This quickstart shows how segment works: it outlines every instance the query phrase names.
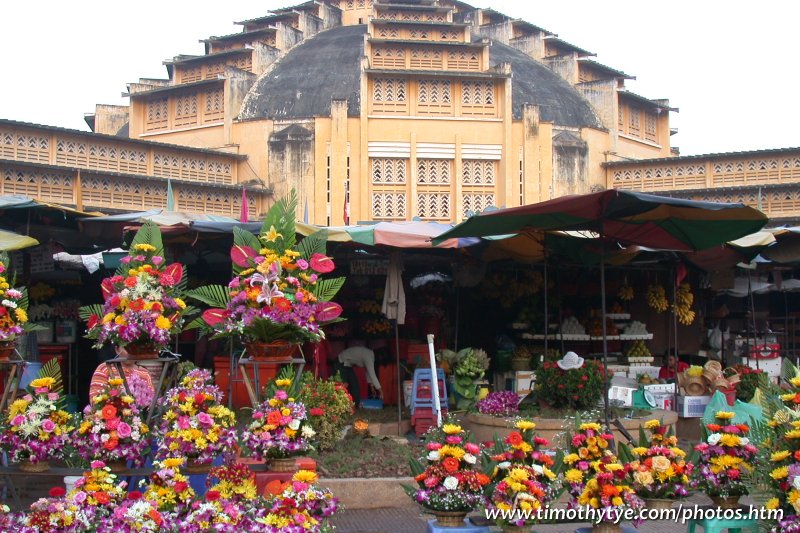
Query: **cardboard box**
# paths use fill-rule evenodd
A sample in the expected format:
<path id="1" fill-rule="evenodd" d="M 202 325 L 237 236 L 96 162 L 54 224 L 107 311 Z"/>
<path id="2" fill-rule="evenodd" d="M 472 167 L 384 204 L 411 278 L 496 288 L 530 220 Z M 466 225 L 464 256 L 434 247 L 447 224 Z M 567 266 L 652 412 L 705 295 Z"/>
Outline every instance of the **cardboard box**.
<path id="1" fill-rule="evenodd" d="M 775 378 L 781 376 L 782 358 L 767 359 L 760 359 L 744 358 L 742 363 L 754 369 L 759 369 L 767 373 L 771 377 Z"/>
<path id="2" fill-rule="evenodd" d="M 664 384 L 643 385 L 644 390 L 651 392 L 652 394 L 667 393 L 673 394 L 675 391 L 675 383 L 670 383 Z"/>
<path id="3" fill-rule="evenodd" d="M 713 396 L 678 396 L 678 408 L 677 410 L 679 417 L 688 418 L 702 418 L 706 408 Z"/>
<path id="4" fill-rule="evenodd" d="M 516 371 L 515 376 L 515 383 L 514 390 L 520 398 L 523 398 L 529 394 L 533 390 L 535 379 L 535 373 L 532 371 Z"/>
<path id="5" fill-rule="evenodd" d="M 633 395 L 638 389 L 638 387 L 633 387 L 616 385 L 612 385 L 609 389 L 609 401 L 611 405 L 619 405 L 627 407 L 631 406 L 633 402 Z"/>
<path id="6" fill-rule="evenodd" d="M 652 393 L 654 398 L 656 402 L 655 408 L 659 409 L 668 410 L 674 410 L 674 401 L 675 395 L 672 393 L 656 392 Z"/>

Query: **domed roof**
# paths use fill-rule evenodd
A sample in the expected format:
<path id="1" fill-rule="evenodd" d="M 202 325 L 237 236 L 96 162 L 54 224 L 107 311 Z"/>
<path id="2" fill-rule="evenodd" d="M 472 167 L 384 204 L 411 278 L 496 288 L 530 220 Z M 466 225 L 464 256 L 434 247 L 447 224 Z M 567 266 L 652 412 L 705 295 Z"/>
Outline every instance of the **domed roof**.
<path id="1" fill-rule="evenodd" d="M 366 25 L 336 27 L 322 32 L 293 48 L 256 81 L 244 100 L 240 114 L 241 119 L 268 118 L 272 119 L 303 118 L 318 116 L 330 116 L 331 99 L 348 99 L 348 116 L 360 115 L 360 61 L 364 53 L 363 47 Z M 569 127 L 603 127 L 590 105 L 576 89 L 549 69 L 516 49 L 494 41 L 490 47 L 490 62 L 493 66 L 504 61 L 512 65 L 512 102 L 514 119 L 521 119 L 524 104 L 539 105 L 541 120 Z"/>

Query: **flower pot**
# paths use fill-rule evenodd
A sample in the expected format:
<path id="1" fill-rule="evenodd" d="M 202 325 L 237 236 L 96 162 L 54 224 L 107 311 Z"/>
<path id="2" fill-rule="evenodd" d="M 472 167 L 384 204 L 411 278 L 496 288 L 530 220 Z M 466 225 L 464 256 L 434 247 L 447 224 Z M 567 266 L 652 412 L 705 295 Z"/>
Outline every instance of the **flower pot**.
<path id="1" fill-rule="evenodd" d="M 674 500 L 669 499 L 653 498 L 645 498 L 644 500 L 646 508 L 651 509 L 671 509 Z"/>
<path id="2" fill-rule="evenodd" d="M 269 459 L 268 466 L 268 470 L 275 472 L 293 472 L 297 470 L 296 459 L 292 457 L 287 458 L 273 458 Z"/>
<path id="3" fill-rule="evenodd" d="M 65 488 L 68 493 L 74 489 L 76 482 L 82 478 L 82 476 L 64 476 L 64 482 Z"/>
<path id="4" fill-rule="evenodd" d="M 620 525 L 608 522 L 601 522 L 592 526 L 592 533 L 621 533 L 622 529 Z"/>
<path id="5" fill-rule="evenodd" d="M 187 474 L 207 474 L 213 466 L 212 462 L 206 463 L 198 463 L 196 458 L 191 458 L 187 460 L 183 469 Z"/>
<path id="6" fill-rule="evenodd" d="M 297 344 L 286 341 L 275 341 L 271 342 L 249 342 L 245 343 L 248 356 L 253 360 L 260 361 L 266 361 L 287 362 L 291 360 L 297 348 Z"/>
<path id="7" fill-rule="evenodd" d="M 0 362 L 5 361 L 9 361 L 14 352 L 16 344 L 14 341 L 2 341 L 0 344 Z"/>
<path id="8" fill-rule="evenodd" d="M 50 465 L 49 461 L 39 461 L 34 463 L 29 460 L 24 460 L 19 463 L 19 467 L 20 471 L 32 473 L 44 472 L 50 470 Z"/>
<path id="9" fill-rule="evenodd" d="M 710 497 L 714 505 L 721 509 L 735 509 L 739 508 L 739 504 L 740 495 L 735 496 L 721 497 Z"/>
<path id="10" fill-rule="evenodd" d="M 426 510 L 435 516 L 439 527 L 463 527 L 467 513 L 464 511 L 448 511 Z"/>
<path id="11" fill-rule="evenodd" d="M 153 343 L 137 343 L 126 344 L 125 349 L 128 353 L 129 359 L 143 360 L 152 359 L 157 359 L 159 355 L 159 349 Z"/>

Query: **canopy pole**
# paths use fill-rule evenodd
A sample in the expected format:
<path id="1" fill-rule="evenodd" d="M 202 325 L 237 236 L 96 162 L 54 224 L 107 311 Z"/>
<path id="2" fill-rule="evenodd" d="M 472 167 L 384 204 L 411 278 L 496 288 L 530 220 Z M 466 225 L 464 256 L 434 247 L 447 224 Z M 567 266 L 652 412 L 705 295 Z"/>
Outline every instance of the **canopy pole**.
<path id="1" fill-rule="evenodd" d="M 746 355 L 749 360 L 753 354 L 756 364 L 756 369 L 760 371 L 760 366 L 758 354 L 756 350 L 758 339 L 756 320 L 755 315 L 755 308 L 754 297 L 752 287 L 751 273 L 749 268 L 747 269 L 748 279 L 748 292 L 750 303 L 753 332 L 753 343 L 749 351 Z M 765 336 L 765 345 L 766 343 L 766 334 Z"/>
<path id="2" fill-rule="evenodd" d="M 544 349 L 545 359 L 547 358 L 548 350 L 549 321 L 548 292 L 548 269 L 546 253 L 545 251 L 543 277 L 544 289 Z"/>
<path id="3" fill-rule="evenodd" d="M 396 365 L 397 369 L 396 373 L 397 383 L 397 407 L 398 417 L 397 432 L 398 436 L 402 436 L 401 426 L 402 420 L 402 413 L 403 397 L 404 391 L 402 385 L 402 378 L 400 362 L 399 328 L 397 319 L 394 319 L 395 344 L 396 360 Z"/>
<path id="4" fill-rule="evenodd" d="M 608 367 L 608 346 L 606 318 L 606 293 L 605 270 L 605 261 L 604 254 L 605 250 L 604 243 L 601 243 L 600 275 L 601 289 L 601 316 L 603 341 L 602 339 L 604 374 L 604 399 L 605 423 L 606 427 L 610 432 L 610 416 L 609 393 L 610 385 Z"/>
<path id="5" fill-rule="evenodd" d="M 677 310 L 673 308 L 671 325 L 672 327 L 672 338 L 670 344 L 673 344 L 674 355 L 675 354 L 673 371 L 675 378 L 675 387 L 673 391 L 673 409 L 677 412 L 678 380 L 679 357 L 678 340 L 678 333 Z M 678 269 L 676 265 L 672 273 L 672 295 L 673 305 L 677 305 L 677 285 L 678 287 L 677 273 Z M 667 356 L 669 353 L 668 349 Z M 669 359 L 668 355 L 667 360 Z"/>

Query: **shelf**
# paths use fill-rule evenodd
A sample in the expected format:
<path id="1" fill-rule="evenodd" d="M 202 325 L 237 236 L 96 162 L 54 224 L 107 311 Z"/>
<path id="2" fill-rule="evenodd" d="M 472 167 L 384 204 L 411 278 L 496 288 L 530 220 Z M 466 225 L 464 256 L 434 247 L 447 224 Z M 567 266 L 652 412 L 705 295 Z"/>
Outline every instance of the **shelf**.
<path id="1" fill-rule="evenodd" d="M 636 334 L 630 335 L 624 334 L 620 334 L 619 337 L 620 340 L 653 340 L 653 336 L 652 332 L 647 334 Z"/>
<path id="2" fill-rule="evenodd" d="M 630 320 L 631 318 L 631 314 L 629 313 L 608 313 L 604 316 L 612 320 Z"/>

